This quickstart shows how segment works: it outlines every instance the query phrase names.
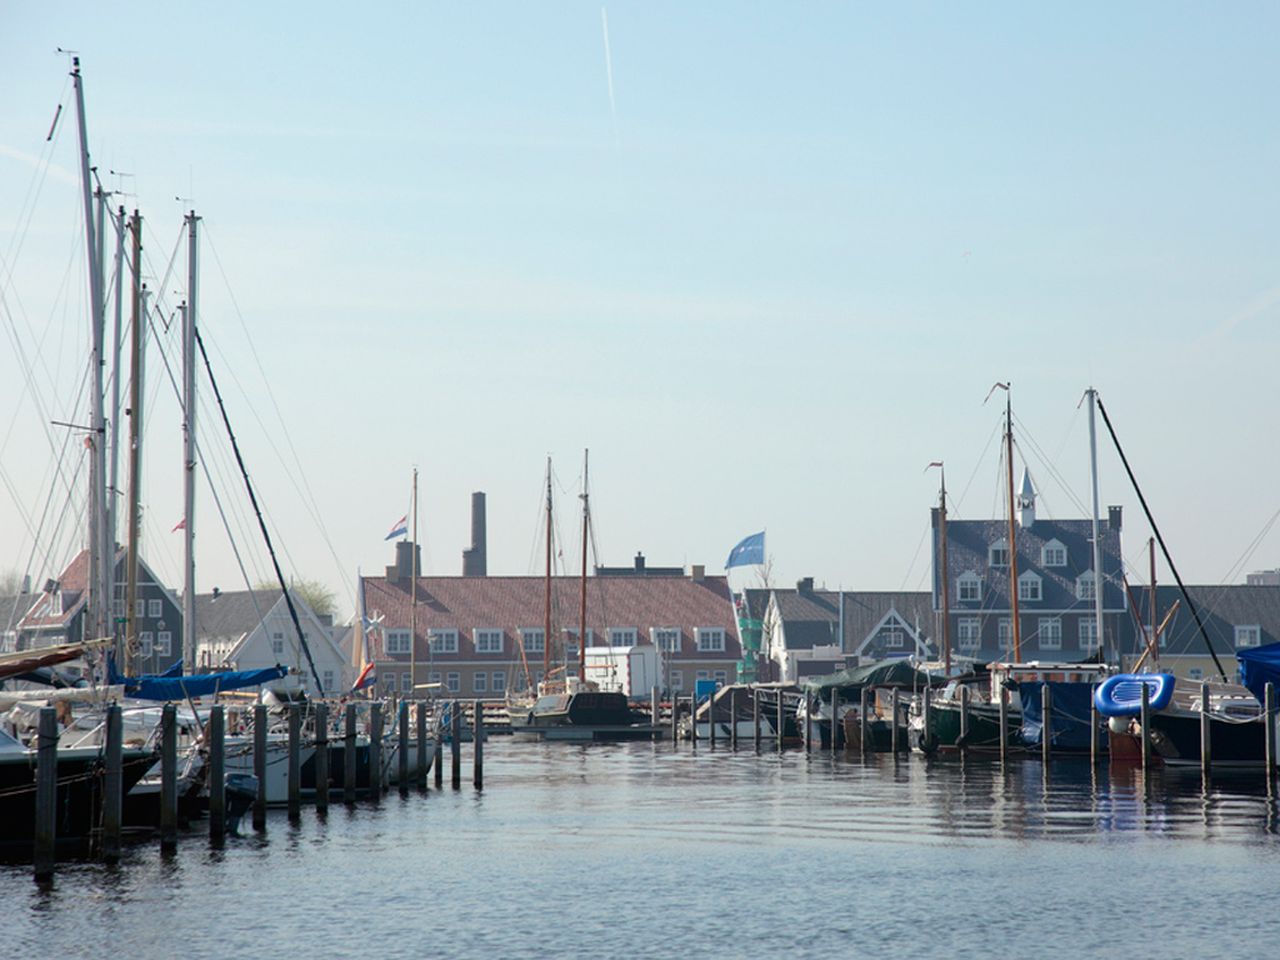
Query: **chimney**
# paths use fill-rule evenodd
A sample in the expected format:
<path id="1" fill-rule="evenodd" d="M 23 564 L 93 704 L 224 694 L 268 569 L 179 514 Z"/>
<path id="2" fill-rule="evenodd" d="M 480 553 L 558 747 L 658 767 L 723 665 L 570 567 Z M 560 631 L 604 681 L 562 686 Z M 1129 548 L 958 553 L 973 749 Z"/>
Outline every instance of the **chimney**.
<path id="1" fill-rule="evenodd" d="M 642 552 L 637 552 L 634 561 L 634 569 L 637 574 L 643 574 L 645 570 L 645 559 Z"/>
<path id="2" fill-rule="evenodd" d="M 807 595 L 812 594 L 814 589 L 814 578 L 810 576 L 801 579 L 797 581 L 797 590 L 800 594 Z"/>
<path id="3" fill-rule="evenodd" d="M 1110 530 L 1117 532 L 1121 532 L 1122 522 L 1122 506 L 1113 505 L 1108 507 L 1108 523 Z"/>
<path id="4" fill-rule="evenodd" d="M 705 565 L 699 564 L 692 564 L 690 567 L 690 575 L 692 580 L 697 581 L 701 581 L 705 579 Z"/>
<path id="5" fill-rule="evenodd" d="M 487 540 L 485 494 L 481 492 L 473 492 L 471 512 L 471 547 L 463 551 L 463 576 L 472 576 L 483 577 L 487 575 Z"/>
<path id="6" fill-rule="evenodd" d="M 408 540 L 401 540 L 396 542 L 396 556 L 394 565 L 386 568 L 386 578 L 389 584 L 393 585 L 408 584 L 412 578 L 415 558 L 417 562 L 417 571 L 420 576 L 422 572 L 420 546 Z"/>

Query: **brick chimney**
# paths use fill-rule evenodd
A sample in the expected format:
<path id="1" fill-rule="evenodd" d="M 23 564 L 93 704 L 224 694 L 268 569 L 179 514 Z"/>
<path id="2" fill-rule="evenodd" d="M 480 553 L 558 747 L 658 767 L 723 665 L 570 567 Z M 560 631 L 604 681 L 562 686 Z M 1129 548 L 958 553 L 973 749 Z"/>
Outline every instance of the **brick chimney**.
<path id="1" fill-rule="evenodd" d="M 401 540 L 396 542 L 396 551 L 395 564 L 386 568 L 385 576 L 390 585 L 408 585 L 412 579 L 415 559 L 418 575 L 422 574 L 420 546 L 408 540 Z"/>
<path id="2" fill-rule="evenodd" d="M 463 551 L 463 576 L 476 577 L 483 577 L 487 575 L 487 547 L 486 506 L 485 493 L 473 491 L 471 513 L 471 547 Z"/>
<path id="3" fill-rule="evenodd" d="M 1117 532 L 1121 532 L 1122 522 L 1122 506 L 1113 505 L 1108 507 L 1108 525 L 1111 530 Z"/>

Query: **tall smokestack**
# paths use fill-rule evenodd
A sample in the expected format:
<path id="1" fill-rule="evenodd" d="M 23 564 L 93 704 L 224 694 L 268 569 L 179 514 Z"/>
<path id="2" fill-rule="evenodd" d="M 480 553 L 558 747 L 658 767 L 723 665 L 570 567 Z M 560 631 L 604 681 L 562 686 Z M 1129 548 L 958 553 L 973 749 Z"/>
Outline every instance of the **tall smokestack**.
<path id="1" fill-rule="evenodd" d="M 472 495 L 472 543 L 470 548 L 463 551 L 463 576 L 487 576 L 486 521 L 485 493 L 475 491 Z"/>

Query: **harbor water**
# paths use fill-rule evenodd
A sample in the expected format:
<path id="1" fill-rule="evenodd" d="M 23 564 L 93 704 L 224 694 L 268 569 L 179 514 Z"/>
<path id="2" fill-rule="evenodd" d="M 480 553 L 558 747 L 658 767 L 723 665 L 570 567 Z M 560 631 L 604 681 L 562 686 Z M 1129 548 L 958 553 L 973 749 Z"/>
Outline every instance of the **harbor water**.
<path id="1" fill-rule="evenodd" d="M 839 757 L 663 743 L 577 746 L 502 738 L 487 743 L 484 792 L 473 791 L 467 765 L 463 787 L 400 795 L 319 816 L 309 808 L 295 825 L 273 811 L 264 835 L 250 829 L 212 848 L 197 822 L 170 857 L 151 842 L 130 846 L 119 866 L 61 863 L 53 882 L 39 886 L 25 867 L 0 867 L 7 955 L 18 959 L 112 955 L 119 958 L 342 957 L 529 957 L 576 952 L 601 957 L 835 957 L 857 955 L 932 957 L 1215 957 L 1257 953 L 1280 925 L 1280 842 L 1277 807 L 1260 773 L 1202 780 L 1198 771 L 1141 772 L 1074 760 L 1009 762 Z"/>

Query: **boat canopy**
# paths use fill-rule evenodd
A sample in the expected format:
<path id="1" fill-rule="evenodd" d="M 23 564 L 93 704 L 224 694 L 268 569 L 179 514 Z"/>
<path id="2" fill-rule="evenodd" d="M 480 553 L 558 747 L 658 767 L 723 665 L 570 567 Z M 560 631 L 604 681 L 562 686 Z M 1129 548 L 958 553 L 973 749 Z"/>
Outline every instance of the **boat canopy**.
<path id="1" fill-rule="evenodd" d="M 863 687 L 873 686 L 924 687 L 939 681 L 926 672 L 918 670 L 903 658 L 874 662 L 828 675 L 809 678 L 802 681 L 803 688 L 810 694 L 816 694 L 823 700 L 830 700 L 832 690 L 838 690 L 843 701 L 850 693 L 859 693 Z"/>
<path id="2" fill-rule="evenodd" d="M 1032 748 L 1041 747 L 1043 740 L 1042 688 L 1047 684 L 1051 692 L 1050 725 L 1051 747 L 1056 749 L 1089 750 L 1091 741 L 1091 710 L 1092 686 L 1086 682 L 1023 681 L 1018 684 L 1020 697 L 1022 721 L 1021 735 L 1026 746 Z"/>
<path id="3" fill-rule="evenodd" d="M 161 701 L 175 701 L 266 684 L 286 676 L 288 671 L 281 665 L 257 670 L 243 671 L 228 671 L 206 674 L 184 675 L 180 672 L 183 664 L 179 661 L 162 674 L 131 677 L 119 676 L 111 664 L 111 683 L 123 684 L 126 696 L 134 698 Z"/>
<path id="4" fill-rule="evenodd" d="M 1266 683 L 1271 682 L 1280 686 L 1280 642 L 1252 648 L 1237 649 L 1238 673 L 1241 684 L 1247 688 L 1260 703 L 1264 702 Z"/>

